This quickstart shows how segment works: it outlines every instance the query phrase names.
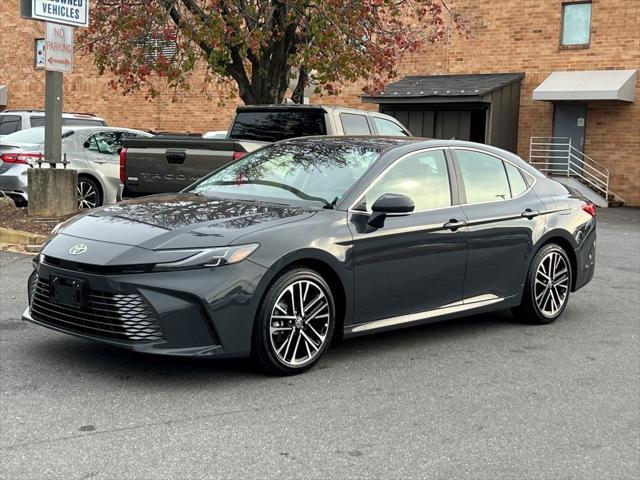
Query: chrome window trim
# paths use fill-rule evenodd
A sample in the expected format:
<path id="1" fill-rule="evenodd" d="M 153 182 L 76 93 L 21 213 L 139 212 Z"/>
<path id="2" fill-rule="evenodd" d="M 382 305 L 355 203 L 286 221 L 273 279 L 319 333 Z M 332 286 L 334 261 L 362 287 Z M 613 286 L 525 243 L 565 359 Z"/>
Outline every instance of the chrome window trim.
<path id="1" fill-rule="evenodd" d="M 449 148 L 454 151 L 454 157 L 455 157 L 455 150 L 465 150 L 477 152 L 491 156 L 510 164 L 520 172 L 525 174 L 525 181 L 530 177 L 533 181 L 530 185 L 527 181 L 528 188 L 519 195 L 508 199 L 488 201 L 486 202 L 462 203 L 458 206 L 483 205 L 497 203 L 502 204 L 502 203 L 518 199 L 528 193 L 534 187 L 538 180 L 532 175 L 522 169 L 514 163 L 496 154 L 484 150 L 471 147 L 461 146 L 454 146 Z M 510 186 L 508 175 L 505 170 L 505 175 L 507 175 L 507 181 Z M 458 162 L 458 159 L 454 158 L 454 162 Z M 465 192 L 465 199 L 466 197 L 466 190 Z M 462 181 L 464 183 L 463 178 Z"/>
<path id="2" fill-rule="evenodd" d="M 438 147 L 430 147 L 410 152 L 398 158 L 385 168 L 366 188 L 351 205 L 347 210 L 349 212 L 363 214 L 371 214 L 371 212 L 353 209 L 354 207 L 360 203 L 366 195 L 384 176 L 392 168 L 399 162 L 409 156 L 420 153 L 431 151 L 440 150 L 442 151 L 446 161 L 446 154 L 445 150 L 447 147 L 442 146 Z M 440 207 L 432 209 L 418 210 L 410 213 L 413 214 L 422 212 L 431 211 L 454 207 L 460 205 L 451 205 L 444 207 Z M 451 202 L 454 199 L 451 191 L 451 171 L 450 173 L 447 164 L 447 169 Z"/>

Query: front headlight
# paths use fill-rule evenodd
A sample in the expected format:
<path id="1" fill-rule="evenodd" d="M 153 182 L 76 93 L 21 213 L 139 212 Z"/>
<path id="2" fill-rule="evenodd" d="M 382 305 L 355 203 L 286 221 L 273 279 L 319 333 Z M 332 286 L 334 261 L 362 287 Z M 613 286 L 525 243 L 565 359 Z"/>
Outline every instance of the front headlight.
<path id="1" fill-rule="evenodd" d="M 206 249 L 174 251 L 189 254 L 186 258 L 176 261 L 164 263 L 157 263 L 154 267 L 154 271 L 159 271 L 208 267 L 217 267 L 237 263 L 242 261 L 249 257 L 260 245 L 258 244 L 249 244 L 245 245 L 222 247 L 218 247 Z"/>

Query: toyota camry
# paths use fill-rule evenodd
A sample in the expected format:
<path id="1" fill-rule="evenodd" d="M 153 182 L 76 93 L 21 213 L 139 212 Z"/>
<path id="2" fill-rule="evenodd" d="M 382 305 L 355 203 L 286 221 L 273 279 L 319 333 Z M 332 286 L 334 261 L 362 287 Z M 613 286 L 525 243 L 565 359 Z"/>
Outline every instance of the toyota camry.
<path id="1" fill-rule="evenodd" d="M 143 352 L 204 357 L 252 357 L 268 372 L 284 375 L 301 372 L 315 365 L 333 340 L 501 309 L 512 309 L 518 320 L 542 324 L 553 322 L 564 312 L 571 293 L 587 284 L 594 275 L 596 230 L 595 207 L 509 152 L 489 146 L 459 141 L 362 137 L 309 137 L 272 144 L 216 171 L 180 193 L 150 196 L 88 211 L 58 226 L 34 261 L 34 271 L 29 280 L 29 305 L 23 319 L 55 330 Z"/>

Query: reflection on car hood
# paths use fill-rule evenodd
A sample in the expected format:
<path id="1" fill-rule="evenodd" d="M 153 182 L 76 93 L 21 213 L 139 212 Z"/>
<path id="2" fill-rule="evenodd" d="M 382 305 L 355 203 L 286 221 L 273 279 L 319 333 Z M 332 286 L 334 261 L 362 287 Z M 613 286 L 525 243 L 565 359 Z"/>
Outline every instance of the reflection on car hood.
<path id="1" fill-rule="evenodd" d="M 316 210 L 256 201 L 218 198 L 189 194 L 163 194 L 123 202 L 82 215 L 64 227 L 61 231 L 75 237 L 129 245 L 135 245 L 149 249 L 191 248 L 227 245 L 240 236 L 287 222 L 299 220 L 313 215 Z"/>

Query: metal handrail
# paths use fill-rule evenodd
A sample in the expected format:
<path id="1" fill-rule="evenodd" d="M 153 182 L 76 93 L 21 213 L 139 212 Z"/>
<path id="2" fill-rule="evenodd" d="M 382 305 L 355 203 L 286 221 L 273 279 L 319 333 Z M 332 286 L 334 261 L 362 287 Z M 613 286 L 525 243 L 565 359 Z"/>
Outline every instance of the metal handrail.
<path id="1" fill-rule="evenodd" d="M 610 176 L 609 169 L 573 146 L 569 137 L 530 137 L 529 163 L 548 174 L 577 177 L 596 191 L 603 194 L 606 199 L 609 194 L 609 180 Z M 558 159 L 566 161 L 566 165 L 559 165 Z"/>

